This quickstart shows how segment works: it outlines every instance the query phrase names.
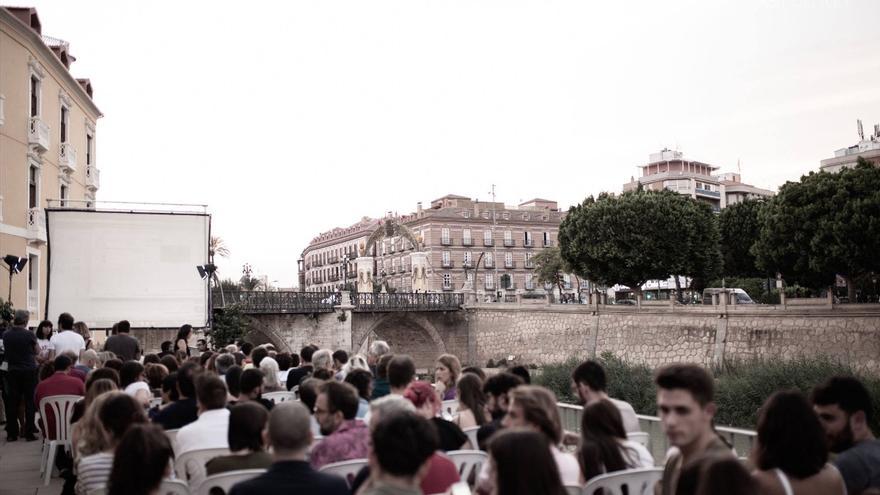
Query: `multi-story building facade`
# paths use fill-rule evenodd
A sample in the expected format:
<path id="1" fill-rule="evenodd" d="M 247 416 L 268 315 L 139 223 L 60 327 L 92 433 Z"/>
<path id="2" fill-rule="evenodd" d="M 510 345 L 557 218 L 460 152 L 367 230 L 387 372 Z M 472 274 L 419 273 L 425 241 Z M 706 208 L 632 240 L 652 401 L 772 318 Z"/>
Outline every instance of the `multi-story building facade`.
<path id="1" fill-rule="evenodd" d="M 77 206 L 92 207 L 101 182 L 96 159 L 96 122 L 102 115 L 92 99 L 92 85 L 88 79 L 75 79 L 69 70 L 74 59 L 66 42 L 42 35 L 41 24 L 35 8 L 0 7 L 0 165 L 0 257 L 9 254 L 29 259 L 23 272 L 12 277 L 12 302 L 16 307 L 30 309 L 32 323 L 44 318 L 47 277 L 47 238 L 44 209 L 50 199 L 59 200 L 52 206 L 66 206 L 75 201 Z M 5 273 L 0 278 L 0 298 L 6 299 L 9 289 L 9 280 Z"/>
<path id="2" fill-rule="evenodd" d="M 820 163 L 820 171 L 837 172 L 845 168 L 850 168 L 855 167 L 859 157 L 863 158 L 874 165 L 880 167 L 880 124 L 875 124 L 873 133 L 866 140 L 863 130 L 862 123 L 859 119 L 857 126 L 860 139 L 858 143 L 852 146 L 835 151 L 834 157 L 822 160 Z"/>
<path id="3" fill-rule="evenodd" d="M 406 227 L 420 240 L 422 250 L 427 254 L 428 266 L 427 275 L 428 291 L 459 291 L 468 286 L 479 292 L 514 291 L 543 291 L 545 286 L 538 284 L 534 272 L 533 256 L 543 248 L 556 245 L 559 225 L 564 215 L 555 201 L 536 199 L 514 206 L 507 206 L 500 202 L 486 202 L 455 195 L 448 195 L 431 202 L 431 207 L 425 210 L 419 202 L 415 212 L 393 218 Z M 301 286 L 308 290 L 335 290 L 343 285 L 341 257 L 347 254 L 352 261 L 365 249 L 367 239 L 379 225 L 379 220 L 365 220 L 345 229 L 335 229 L 314 239 L 302 254 Z M 413 250 L 412 242 L 402 236 L 381 239 L 367 255 L 374 256 L 374 272 L 380 281 L 401 292 L 412 291 L 412 268 L 409 255 Z M 563 276 L 566 291 L 576 290 L 570 275 Z M 355 277 L 355 266 L 350 263 L 347 278 L 353 281 Z M 327 282 L 327 273 L 334 279 Z"/>
<path id="4" fill-rule="evenodd" d="M 736 173 L 717 174 L 720 167 L 706 163 L 685 159 L 682 152 L 665 149 L 649 156 L 649 163 L 641 166 L 642 176 L 632 179 L 622 187 L 624 192 L 634 190 L 641 184 L 643 188 L 650 190 L 661 190 L 665 188 L 707 203 L 716 211 L 730 205 L 749 199 L 767 198 L 774 195 L 773 191 L 756 187 L 742 182 L 740 174 Z"/>

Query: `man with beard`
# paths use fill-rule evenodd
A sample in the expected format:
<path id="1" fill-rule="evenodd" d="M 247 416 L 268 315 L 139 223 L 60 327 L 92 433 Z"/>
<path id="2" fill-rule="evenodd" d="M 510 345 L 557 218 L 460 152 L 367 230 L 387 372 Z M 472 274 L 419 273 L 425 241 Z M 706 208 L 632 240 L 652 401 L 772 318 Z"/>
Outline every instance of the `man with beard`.
<path id="1" fill-rule="evenodd" d="M 603 400 L 607 400 L 613 403 L 619 410 L 627 433 L 640 431 L 639 423 L 633 407 L 627 402 L 609 397 L 606 391 L 607 383 L 605 369 L 596 361 L 588 360 L 579 365 L 572 373 L 572 389 L 580 400 L 580 404 L 585 406 Z"/>
<path id="2" fill-rule="evenodd" d="M 495 375 L 486 380 L 483 386 L 483 392 L 485 393 L 487 400 L 486 406 L 492 416 L 492 421 L 481 426 L 477 433 L 477 437 L 480 450 L 487 450 L 487 444 L 492 435 L 498 430 L 502 428 L 501 422 L 508 410 L 510 401 L 508 395 L 511 390 L 525 383 L 520 377 L 508 372 L 503 372 Z"/>
<path id="3" fill-rule="evenodd" d="M 349 384 L 333 381 L 327 381 L 321 387 L 315 405 L 314 416 L 320 426 L 320 433 L 326 437 L 312 449 L 310 460 L 313 468 L 318 469 L 327 464 L 348 460 L 366 458 L 368 454 L 369 430 L 364 422 L 355 420 L 359 404 L 357 390 Z"/>
<path id="4" fill-rule="evenodd" d="M 837 455 L 833 462 L 840 472 L 845 482 L 849 494 L 856 495 L 869 488 L 880 488 L 880 440 L 876 439 L 870 427 L 873 412 L 870 395 L 862 383 L 854 377 L 836 376 L 813 389 L 811 398 L 816 412 L 828 438 L 830 450 Z"/>

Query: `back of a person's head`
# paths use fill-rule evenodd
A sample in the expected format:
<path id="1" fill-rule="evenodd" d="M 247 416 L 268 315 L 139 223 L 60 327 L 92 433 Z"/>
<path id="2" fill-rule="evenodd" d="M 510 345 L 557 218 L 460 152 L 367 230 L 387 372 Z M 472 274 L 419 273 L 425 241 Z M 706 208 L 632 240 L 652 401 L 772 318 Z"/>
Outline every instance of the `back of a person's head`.
<path id="1" fill-rule="evenodd" d="M 177 374 L 179 394 L 187 398 L 195 398 L 195 378 L 201 369 L 196 363 L 188 362 L 178 368 Z"/>
<path id="2" fill-rule="evenodd" d="M 266 408 L 255 402 L 247 401 L 235 405 L 230 408 L 228 431 L 228 441 L 230 450 L 234 452 L 243 450 L 256 451 L 264 450 L 262 433 L 268 420 L 268 412 Z"/>
<path id="3" fill-rule="evenodd" d="M 813 389 L 811 395 L 811 403 L 823 406 L 836 405 L 850 416 L 859 411 L 864 411 L 866 422 L 871 422 L 873 417 L 873 409 L 870 394 L 860 380 L 851 376 L 834 376 Z"/>
<path id="4" fill-rule="evenodd" d="M 262 360 L 268 356 L 269 352 L 265 347 L 260 346 L 253 349 L 251 353 L 251 359 L 254 367 L 259 367 Z"/>
<path id="5" fill-rule="evenodd" d="M 145 366 L 144 374 L 151 389 L 160 389 L 165 378 L 169 373 L 168 369 L 163 364 L 151 363 Z"/>
<path id="6" fill-rule="evenodd" d="M 439 445 L 436 427 L 426 419 L 412 412 L 397 412 L 382 416 L 371 432 L 372 451 L 381 470 L 392 475 L 409 478 L 417 474 L 422 465 L 433 455 Z"/>
<path id="7" fill-rule="evenodd" d="M 145 366 L 149 364 L 156 364 L 160 363 L 160 359 L 158 355 L 159 354 L 152 353 L 144 355 L 143 359 L 143 363 Z"/>
<path id="8" fill-rule="evenodd" d="M 249 368 L 243 371 L 239 379 L 239 389 L 241 394 L 249 394 L 263 385 L 264 377 L 264 373 L 258 368 Z"/>
<path id="9" fill-rule="evenodd" d="M 756 459 L 756 466 L 762 470 L 780 469 L 790 476 L 800 479 L 806 478 L 819 472 L 827 461 L 828 456 L 825 433 L 819 420 L 805 396 L 798 391 L 782 391 L 774 393 L 760 410 L 757 428 L 758 442 L 759 446 Z"/>
<path id="10" fill-rule="evenodd" d="M 432 385 L 427 382 L 421 381 L 413 381 L 408 385 L 403 394 L 405 398 L 411 401 L 417 409 L 421 408 L 427 403 L 435 405 L 440 405 L 440 399 Z"/>
<path id="11" fill-rule="evenodd" d="M 695 401 L 702 407 L 714 401 L 714 382 L 712 377 L 706 369 L 696 364 L 671 364 L 659 369 L 655 376 L 655 383 L 659 389 L 670 390 L 683 390 L 689 392 Z"/>
<path id="12" fill-rule="evenodd" d="M 313 412 L 315 408 L 315 405 L 320 388 L 325 381 L 315 378 L 307 378 L 300 383 L 299 388 L 299 394 L 301 402 L 306 406 L 309 412 Z"/>
<path id="13" fill-rule="evenodd" d="M 210 410 L 221 409 L 226 407 L 227 395 L 227 389 L 224 381 L 218 376 L 212 373 L 200 373 L 196 379 L 196 395 L 198 403 L 205 409 Z"/>
<path id="14" fill-rule="evenodd" d="M 620 442 L 626 440 L 627 436 L 619 409 L 608 400 L 603 399 L 584 406 L 581 422 L 581 445 L 578 455 L 584 479 L 588 480 L 600 474 L 627 469 L 628 466 L 623 454 Z"/>
<path id="15" fill-rule="evenodd" d="M 140 375 L 144 373 L 144 367 L 137 361 L 131 360 L 124 362 L 120 370 L 120 387 L 123 388 L 139 380 Z"/>
<path id="16" fill-rule="evenodd" d="M 519 365 L 511 368 L 509 371 L 513 374 L 520 377 L 523 380 L 524 384 L 531 384 L 531 377 L 530 373 L 526 367 L 521 365 Z"/>
<path id="17" fill-rule="evenodd" d="M 81 362 L 84 363 L 91 361 L 98 362 L 98 357 L 97 352 L 91 349 L 82 351 L 80 359 Z"/>
<path id="18" fill-rule="evenodd" d="M 512 390 L 510 394 L 511 403 L 519 407 L 525 420 L 544 433 L 552 444 L 559 444 L 562 439 L 562 429 L 555 395 L 549 390 L 543 387 L 530 385 L 523 385 Z"/>
<path id="19" fill-rule="evenodd" d="M 74 323 L 74 317 L 70 314 L 65 312 L 60 314 L 58 321 L 58 325 L 61 330 L 72 330 Z"/>
<path id="20" fill-rule="evenodd" d="M 753 495 L 758 492 L 756 482 L 740 460 L 728 455 L 719 455 L 710 453 L 698 457 L 684 465 L 681 469 L 676 488 L 675 495 Z"/>
<path id="21" fill-rule="evenodd" d="M 290 368 L 295 368 L 300 366 L 301 360 L 299 354 L 293 353 L 292 352 L 290 356 L 291 358 Z"/>
<path id="22" fill-rule="evenodd" d="M 110 368 L 120 372 L 123 366 L 123 360 L 116 358 L 112 358 L 105 361 L 104 367 Z"/>
<path id="23" fill-rule="evenodd" d="M 234 397 L 238 397 L 241 391 L 240 386 L 240 379 L 243 372 L 242 368 L 237 365 L 232 365 L 226 372 L 224 376 L 229 394 Z"/>
<path id="24" fill-rule="evenodd" d="M 372 342 L 369 348 L 369 354 L 377 359 L 389 353 L 390 353 L 390 347 L 386 341 L 379 340 Z"/>
<path id="25" fill-rule="evenodd" d="M 394 355 L 389 353 L 381 356 L 377 362 L 376 367 L 376 374 L 378 379 L 388 380 L 388 366 Z"/>
<path id="26" fill-rule="evenodd" d="M 215 360 L 215 366 L 219 375 L 225 375 L 231 366 L 235 365 L 235 359 L 231 354 L 225 353 L 218 356 Z"/>
<path id="27" fill-rule="evenodd" d="M 280 371 L 286 371 L 290 369 L 292 365 L 292 360 L 290 352 L 279 352 L 275 357 L 276 362 L 277 360 L 278 366 Z"/>
<path id="28" fill-rule="evenodd" d="M 332 369 L 333 363 L 332 352 L 328 349 L 321 349 L 314 352 L 312 356 L 312 364 L 315 370 L 324 369 Z"/>
<path id="29" fill-rule="evenodd" d="M 387 374 L 390 387 L 395 388 L 403 388 L 413 381 L 415 374 L 415 364 L 411 357 L 407 355 L 395 355 L 388 364 Z"/>
<path id="30" fill-rule="evenodd" d="M 415 407 L 412 402 L 401 396 L 397 395 L 387 395 L 370 402 L 371 420 L 370 425 L 372 429 L 381 418 L 390 414 L 397 412 L 415 412 Z"/>
<path id="31" fill-rule="evenodd" d="M 118 386 L 120 382 L 119 375 L 117 371 L 111 368 L 99 368 L 92 371 L 88 376 L 86 382 L 86 388 L 90 382 L 90 381 L 100 379 L 108 379 L 114 382 Z"/>
<path id="32" fill-rule="evenodd" d="M 534 494 L 565 495 L 565 491 L 553 456 L 550 452 L 550 443 L 545 435 L 526 428 L 512 428 L 499 431 L 489 441 L 489 453 L 494 462 L 497 494 L 502 495 L 530 495 Z"/>
<path id="33" fill-rule="evenodd" d="M 486 397 L 482 390 L 483 384 L 482 380 L 476 374 L 470 373 L 463 373 L 457 385 L 457 397 L 460 404 L 462 404 L 472 411 L 478 425 L 482 425 L 485 421 L 485 417 L 483 413 L 486 403 Z"/>
<path id="34" fill-rule="evenodd" d="M 212 351 L 208 350 L 201 353 L 198 357 L 198 361 L 200 366 L 206 369 L 211 369 L 209 366 L 213 364 L 212 357 L 216 354 Z"/>
<path id="35" fill-rule="evenodd" d="M 474 366 L 469 366 L 462 369 L 462 374 L 472 374 L 480 378 L 481 383 L 486 381 L 486 374 L 481 368 Z"/>
<path id="36" fill-rule="evenodd" d="M 12 320 L 13 325 L 21 327 L 26 326 L 28 322 L 30 317 L 30 312 L 26 310 L 22 309 L 16 309 L 13 314 L 13 322 Z"/>
<path id="37" fill-rule="evenodd" d="M 347 363 L 349 359 L 348 353 L 343 350 L 337 350 L 332 353 L 332 359 L 337 362 L 343 365 Z"/>
<path id="38" fill-rule="evenodd" d="M 177 335 L 175 339 L 175 344 L 177 340 L 183 339 L 187 339 L 191 334 L 193 330 L 192 325 L 188 324 L 183 324 L 179 329 Z"/>
<path id="39" fill-rule="evenodd" d="M 601 364 L 593 360 L 587 360 L 576 367 L 572 374 L 572 380 L 577 384 L 584 384 L 594 391 L 598 392 L 605 391 L 607 386 L 607 380 L 605 371 Z"/>
<path id="40" fill-rule="evenodd" d="M 170 341 L 163 341 L 160 345 L 161 352 L 164 353 L 170 352 L 173 345 L 174 344 Z"/>
<path id="41" fill-rule="evenodd" d="M 132 424 L 143 423 L 147 421 L 143 411 L 143 407 L 129 395 L 119 392 L 107 392 L 114 395 L 108 398 L 99 412 L 99 418 L 105 429 L 112 438 L 117 440 L 121 439 L 124 434 Z"/>
<path id="42" fill-rule="evenodd" d="M 69 356 L 66 354 L 61 354 L 55 357 L 53 365 L 56 372 L 61 371 L 66 371 L 73 363 Z"/>
<path id="43" fill-rule="evenodd" d="M 300 355 L 303 362 L 311 362 L 314 353 L 317 349 L 317 347 L 312 345 L 306 345 L 301 348 Z"/>
<path id="44" fill-rule="evenodd" d="M 370 398 L 370 388 L 372 381 L 372 375 L 368 370 L 360 369 L 354 369 L 345 376 L 344 381 L 352 385 L 357 391 L 360 398 L 367 400 Z"/>
<path id="45" fill-rule="evenodd" d="M 122 438 L 115 452 L 108 484 L 108 494 L 117 495 L 148 495 L 157 491 L 162 480 L 165 476 L 169 463 L 173 457 L 173 451 L 170 442 L 160 426 L 148 424 L 136 425 L 129 429 Z"/>
<path id="46" fill-rule="evenodd" d="M 249 342 L 243 342 L 240 347 L 240 350 L 246 357 L 250 355 L 254 348 L 253 344 Z"/>
<path id="47" fill-rule="evenodd" d="M 168 395 L 168 396 L 171 401 L 175 401 L 179 399 L 177 387 L 178 380 L 177 379 L 177 371 L 169 373 L 163 380 L 161 388 L 163 393 Z"/>
<path id="48" fill-rule="evenodd" d="M 286 454 L 304 451 L 311 442 L 311 433 L 310 414 L 306 407 L 296 401 L 288 401 L 276 405 L 269 414 L 268 431 L 269 440 L 276 454 Z"/>
<path id="49" fill-rule="evenodd" d="M 164 356 L 160 359 L 160 363 L 164 365 L 170 372 L 176 372 L 179 368 L 180 365 L 176 358 L 170 354 Z"/>
<path id="50" fill-rule="evenodd" d="M 246 356 L 243 352 L 239 351 L 239 352 L 232 353 L 235 360 L 235 364 L 239 366 L 242 366 L 245 360 Z"/>
<path id="51" fill-rule="evenodd" d="M 130 322 L 126 320 L 123 320 L 117 323 L 117 332 L 120 333 L 129 333 L 131 327 Z"/>
<path id="52" fill-rule="evenodd" d="M 497 397 L 507 393 L 511 390 L 523 384 L 522 378 L 507 372 L 502 372 L 488 378 L 483 385 L 483 390 L 486 395 L 491 394 Z"/>
<path id="53" fill-rule="evenodd" d="M 86 406 L 92 404 L 96 397 L 109 392 L 118 390 L 117 385 L 111 380 L 104 378 L 99 378 L 91 381 L 87 380 L 85 402 Z"/>
<path id="54" fill-rule="evenodd" d="M 352 385 L 331 380 L 324 383 L 320 389 L 320 393 L 325 394 L 327 398 L 328 411 L 331 415 L 338 411 L 341 412 L 345 420 L 350 420 L 355 419 L 359 404 L 357 391 Z"/>

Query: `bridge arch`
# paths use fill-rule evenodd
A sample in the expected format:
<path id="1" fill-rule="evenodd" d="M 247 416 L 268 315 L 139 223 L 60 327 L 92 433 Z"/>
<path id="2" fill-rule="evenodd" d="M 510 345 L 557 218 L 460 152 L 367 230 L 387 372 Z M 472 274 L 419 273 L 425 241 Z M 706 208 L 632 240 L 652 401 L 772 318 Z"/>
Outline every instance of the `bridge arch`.
<path id="1" fill-rule="evenodd" d="M 363 256 L 369 256 L 371 249 L 380 240 L 386 237 L 402 236 L 412 244 L 414 251 L 421 251 L 421 243 L 419 238 L 405 225 L 393 218 L 388 218 L 380 221 L 378 226 L 368 238 L 361 254 Z"/>
<path id="2" fill-rule="evenodd" d="M 447 352 L 447 346 L 436 328 L 426 317 L 409 313 L 385 313 L 366 325 L 364 329 L 352 335 L 353 349 L 364 354 L 373 340 L 384 340 L 388 342 L 395 354 L 406 354 L 412 356 L 417 368 L 431 368 L 437 356 Z"/>
<path id="3" fill-rule="evenodd" d="M 278 352 L 294 352 L 291 348 L 288 342 L 279 332 L 267 325 L 258 318 L 251 317 L 247 317 L 248 325 L 248 329 L 245 335 L 245 340 L 255 345 L 267 344 L 268 343 L 272 344 Z"/>

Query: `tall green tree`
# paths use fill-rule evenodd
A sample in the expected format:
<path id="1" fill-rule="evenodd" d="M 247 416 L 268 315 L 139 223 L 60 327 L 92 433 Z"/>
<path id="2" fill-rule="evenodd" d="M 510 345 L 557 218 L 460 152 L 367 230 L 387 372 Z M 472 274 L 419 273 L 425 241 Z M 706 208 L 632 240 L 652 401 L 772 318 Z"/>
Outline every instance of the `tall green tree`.
<path id="1" fill-rule="evenodd" d="M 561 295 L 563 291 L 563 273 L 569 271 L 567 265 L 562 259 L 560 252 L 560 248 L 555 246 L 545 248 L 536 254 L 532 259 L 535 265 L 534 272 L 538 282 L 542 284 L 550 283 L 556 285 Z"/>
<path id="2" fill-rule="evenodd" d="M 708 281 L 721 274 L 722 258 L 720 247 L 720 239 L 717 216 L 708 204 L 682 195 L 673 193 L 668 199 L 675 209 L 680 212 L 677 217 L 679 233 L 679 246 L 677 260 L 669 274 L 674 276 L 678 301 L 683 302 L 683 293 L 681 289 L 679 276 L 684 276 L 691 279 L 691 289 L 700 290 L 705 287 Z"/>
<path id="3" fill-rule="evenodd" d="M 760 234 L 759 212 L 765 204 L 765 201 L 749 200 L 726 207 L 721 211 L 718 217 L 720 240 L 720 248 L 723 261 L 723 274 L 728 277 L 740 277 L 745 278 L 766 276 L 766 272 L 758 268 L 756 258 L 750 249 L 757 241 Z"/>
<path id="4" fill-rule="evenodd" d="M 753 248 L 759 268 L 772 272 L 782 273 L 789 282 L 793 279 L 803 285 L 811 287 L 826 287 L 833 284 L 836 273 L 847 281 L 850 300 L 855 300 L 855 286 L 853 278 L 880 270 L 880 211 L 880 170 L 860 157 L 857 167 L 836 173 L 818 172 L 803 176 L 799 182 L 787 182 L 759 214 L 761 229 L 759 238 Z"/>

